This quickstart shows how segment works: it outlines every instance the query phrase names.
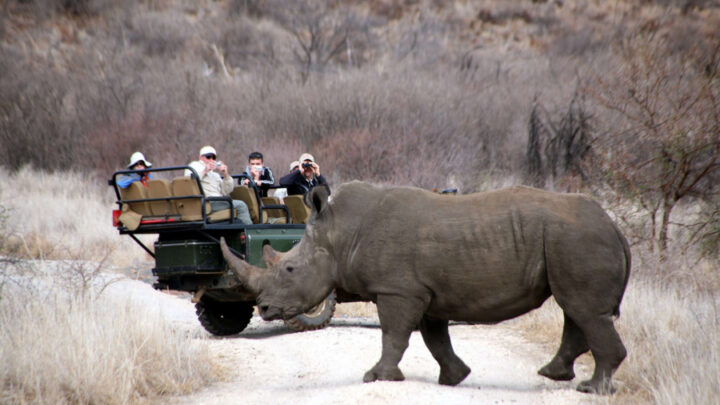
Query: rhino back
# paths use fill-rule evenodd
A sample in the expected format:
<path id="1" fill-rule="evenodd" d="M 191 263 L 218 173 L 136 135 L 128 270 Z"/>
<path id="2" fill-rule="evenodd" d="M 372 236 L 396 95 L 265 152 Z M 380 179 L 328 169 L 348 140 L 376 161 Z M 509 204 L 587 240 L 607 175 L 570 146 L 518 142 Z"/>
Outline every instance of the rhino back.
<path id="1" fill-rule="evenodd" d="M 551 253 L 561 258 L 550 258 L 557 266 L 549 271 L 552 278 L 590 281 L 587 272 L 573 262 L 587 255 L 590 245 L 606 247 L 590 256 L 614 255 L 614 226 L 602 209 L 594 202 L 580 195 L 552 193 L 524 187 L 460 196 L 444 196 L 413 188 L 382 188 L 360 183 L 352 183 L 338 189 L 333 201 L 333 242 L 339 265 L 338 283 L 347 290 L 371 297 L 378 294 L 431 295 L 432 301 L 428 314 L 449 315 L 452 319 L 478 321 L 497 321 L 516 316 L 540 305 L 550 294 L 547 260 L 548 243 Z M 561 288 L 572 290 L 575 284 L 560 281 Z M 598 281 L 614 283 L 617 274 Z M 571 259 L 562 259 L 569 252 Z"/>

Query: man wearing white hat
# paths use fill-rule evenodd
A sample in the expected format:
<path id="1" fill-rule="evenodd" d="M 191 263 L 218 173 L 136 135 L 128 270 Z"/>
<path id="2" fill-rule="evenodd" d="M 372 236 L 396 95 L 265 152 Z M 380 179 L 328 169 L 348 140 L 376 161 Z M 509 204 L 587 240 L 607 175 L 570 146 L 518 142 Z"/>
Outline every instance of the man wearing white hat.
<path id="1" fill-rule="evenodd" d="M 303 153 L 299 159 L 300 168 L 285 176 L 280 179 L 279 184 L 287 188 L 288 195 L 302 195 L 308 192 L 314 187 L 318 185 L 328 185 L 327 181 L 320 173 L 320 169 L 313 156 L 308 153 Z"/>
<path id="2" fill-rule="evenodd" d="M 132 173 L 125 175 L 119 176 L 116 182 L 119 187 L 124 189 L 130 186 L 130 184 L 136 181 L 140 181 L 147 188 L 147 180 L 151 179 L 152 175 L 147 172 L 138 172 L 136 173 Z M 128 170 L 141 170 L 151 168 L 152 164 L 146 160 L 145 156 L 141 152 L 137 151 L 132 154 L 130 158 L 130 162 L 128 166 Z"/>
<path id="3" fill-rule="evenodd" d="M 230 195 L 234 188 L 234 181 L 228 171 L 228 167 L 222 162 L 218 160 L 216 150 L 211 146 L 208 145 L 201 148 L 199 154 L 199 160 L 191 162 L 189 165 L 195 172 L 199 176 L 205 197 L 225 197 Z M 252 224 L 248 208 L 244 202 L 239 200 L 232 200 L 233 208 L 235 212 L 235 216 L 242 224 Z M 210 201 L 212 211 L 216 211 L 228 208 L 228 204 L 223 201 Z M 192 171 L 185 169 L 185 176 L 192 176 Z"/>

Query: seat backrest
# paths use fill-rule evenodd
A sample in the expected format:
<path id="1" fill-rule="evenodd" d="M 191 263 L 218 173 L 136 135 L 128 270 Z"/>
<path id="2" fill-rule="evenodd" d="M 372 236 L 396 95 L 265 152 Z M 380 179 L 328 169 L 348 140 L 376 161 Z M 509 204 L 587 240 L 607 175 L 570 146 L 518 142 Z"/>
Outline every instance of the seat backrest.
<path id="1" fill-rule="evenodd" d="M 131 200 L 144 199 L 148 198 L 146 187 L 139 181 L 131 182 L 126 189 L 119 188 L 120 194 L 122 200 Z M 152 215 L 151 209 L 149 203 L 146 201 L 140 202 L 128 203 L 129 209 L 141 215 L 146 216 Z"/>
<path id="2" fill-rule="evenodd" d="M 181 220 L 186 221 L 195 221 L 202 220 L 202 198 L 195 198 L 179 199 L 175 200 L 177 210 L 181 216 Z M 172 195 L 176 197 L 187 196 L 197 196 L 203 194 L 200 189 L 196 180 L 188 176 L 173 178 L 171 185 Z"/>
<path id="3" fill-rule="evenodd" d="M 285 212 L 281 209 L 263 209 L 263 213 L 267 213 L 267 217 L 272 218 L 285 218 Z M 268 205 L 280 205 L 281 203 L 278 197 L 271 196 L 267 196 L 261 198 L 263 206 Z"/>
<path id="4" fill-rule="evenodd" d="M 284 202 L 288 208 L 292 223 L 306 223 L 311 211 L 309 207 L 304 203 L 304 199 L 302 195 L 291 195 L 284 198 Z"/>
<path id="5" fill-rule="evenodd" d="M 148 198 L 164 198 L 173 196 L 170 181 L 163 179 L 152 179 L 148 181 Z M 175 200 L 161 200 L 159 201 L 150 201 L 149 204 L 153 215 L 158 216 L 174 215 L 178 214 L 177 205 Z"/>
<path id="6" fill-rule="evenodd" d="M 235 186 L 235 187 L 229 196 L 234 200 L 239 200 L 245 202 L 248 208 L 251 219 L 255 224 L 261 223 L 259 219 L 259 206 L 254 190 L 246 186 Z M 263 214 L 264 218 L 266 216 L 264 212 Z"/>

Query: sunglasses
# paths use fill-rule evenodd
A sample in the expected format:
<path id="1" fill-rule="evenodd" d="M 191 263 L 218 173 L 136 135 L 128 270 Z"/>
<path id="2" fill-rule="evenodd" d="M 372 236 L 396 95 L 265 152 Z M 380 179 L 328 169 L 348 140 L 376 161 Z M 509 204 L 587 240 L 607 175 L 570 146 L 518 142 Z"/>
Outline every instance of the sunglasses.
<path id="1" fill-rule="evenodd" d="M 212 154 L 205 154 L 207 155 L 202 155 L 205 157 L 209 159 L 216 160 L 216 155 Z"/>

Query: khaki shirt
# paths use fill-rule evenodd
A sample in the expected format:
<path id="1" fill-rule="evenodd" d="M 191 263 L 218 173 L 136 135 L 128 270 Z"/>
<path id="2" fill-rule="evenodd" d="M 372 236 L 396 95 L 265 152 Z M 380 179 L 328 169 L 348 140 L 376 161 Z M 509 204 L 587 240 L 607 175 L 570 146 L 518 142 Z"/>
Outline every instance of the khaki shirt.
<path id="1" fill-rule="evenodd" d="M 197 172 L 200 177 L 201 183 L 205 196 L 210 197 L 220 197 L 227 196 L 234 190 L 234 181 L 231 176 L 227 176 L 223 179 L 217 171 L 208 171 L 203 174 L 206 168 L 205 164 L 200 161 L 193 161 L 188 165 Z M 189 177 L 192 173 L 192 172 L 186 169 L 184 174 Z"/>

